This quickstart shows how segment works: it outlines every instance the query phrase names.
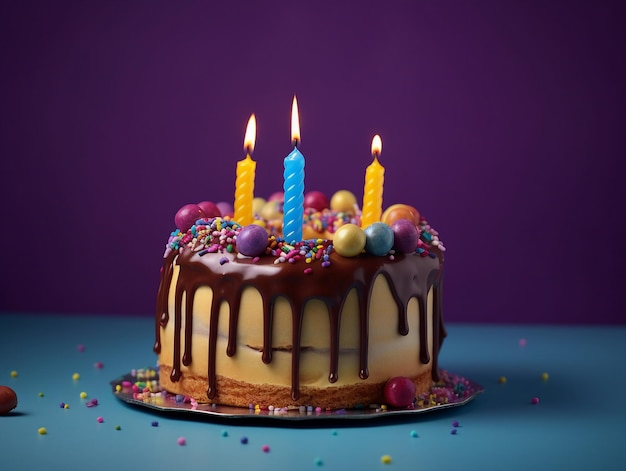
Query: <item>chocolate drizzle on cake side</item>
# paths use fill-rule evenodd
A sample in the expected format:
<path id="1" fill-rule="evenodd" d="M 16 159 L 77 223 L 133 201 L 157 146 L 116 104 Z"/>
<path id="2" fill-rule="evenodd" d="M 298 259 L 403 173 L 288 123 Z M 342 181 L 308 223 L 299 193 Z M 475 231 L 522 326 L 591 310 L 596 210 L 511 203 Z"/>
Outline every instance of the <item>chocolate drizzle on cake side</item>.
<path id="1" fill-rule="evenodd" d="M 419 329 L 420 351 L 418 360 L 425 365 L 432 360 L 432 379 L 438 381 L 437 357 L 446 333 L 442 321 L 441 297 L 443 256 L 438 250 L 431 250 L 435 257 L 397 254 L 394 259 L 365 255 L 355 258 L 345 258 L 333 253 L 330 257 L 332 265 L 326 269 L 316 265 L 303 284 L 302 265 L 295 263 L 274 265 L 272 257 L 262 257 L 258 262 L 228 254 L 229 263 L 221 264 L 216 256 L 203 257 L 186 247 L 181 252 L 173 251 L 164 259 L 157 299 L 155 354 L 161 351 L 160 331 L 169 321 L 171 314 L 168 307 L 169 292 L 172 281 L 174 263 L 180 267 L 174 295 L 174 343 L 171 380 L 175 382 L 182 376 L 181 365 L 191 365 L 192 310 L 195 291 L 202 286 L 209 286 L 213 292 L 209 323 L 208 356 L 208 400 L 217 396 L 216 351 L 220 305 L 224 302 L 228 303 L 230 311 L 227 356 L 235 356 L 239 307 L 243 290 L 250 285 L 261 293 L 263 308 L 263 336 L 262 361 L 268 365 L 272 360 L 272 328 L 274 303 L 280 295 L 290 300 L 292 315 L 292 377 L 291 396 L 296 401 L 299 396 L 299 373 L 301 342 L 301 329 L 306 302 L 314 298 L 325 303 L 329 312 L 330 332 L 330 360 L 328 380 L 331 384 L 338 380 L 339 349 L 341 310 L 348 295 L 354 287 L 358 297 L 360 339 L 359 344 L 359 375 L 363 380 L 368 377 L 369 300 L 375 279 L 380 274 L 386 277 L 398 308 L 398 335 L 410 335 L 406 308 L 411 298 L 416 298 L 419 306 L 420 325 Z M 433 353 L 430 359 L 428 348 L 427 296 L 431 287 L 433 291 Z M 183 339 L 181 346 L 182 310 L 183 293 L 185 295 L 185 313 Z M 268 270 L 259 270 L 259 265 L 268 265 Z"/>

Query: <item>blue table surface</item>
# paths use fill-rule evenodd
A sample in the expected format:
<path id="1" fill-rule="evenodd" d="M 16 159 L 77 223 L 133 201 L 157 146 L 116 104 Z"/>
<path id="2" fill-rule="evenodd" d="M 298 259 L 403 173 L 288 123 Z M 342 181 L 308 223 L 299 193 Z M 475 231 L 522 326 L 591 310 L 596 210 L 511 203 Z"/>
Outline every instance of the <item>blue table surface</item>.
<path id="1" fill-rule="evenodd" d="M 153 319 L 134 317 L 0 314 L 0 383 L 16 391 L 19 402 L 14 412 L 0 418 L 0 470 L 152 470 L 171 469 L 338 470 L 399 469 L 424 470 L 626 470 L 626 326 L 448 325 L 448 335 L 441 353 L 440 366 L 483 385 L 486 391 L 467 405 L 389 420 L 346 420 L 328 423 L 311 422 L 298 426 L 282 426 L 284 422 L 201 419 L 157 412 L 124 403 L 114 396 L 109 382 L 135 368 L 154 367 L 156 358 L 151 349 L 154 338 Z M 89 408 L 85 402 L 96 397 L 99 405 Z M 452 434 L 452 421 L 458 421 L 457 434 Z M 380 459 L 386 454 L 392 459 L 388 464 Z M 177 443 L 179 437 L 187 439 L 183 447 Z M 47 429 L 45 436 L 37 432 L 41 426 Z M 60 408 L 60 401 L 69 404 L 69 409 Z M 539 397 L 539 404 L 531 404 L 532 397 Z M 88 393 L 88 399 L 79 398 L 82 391 Z"/>

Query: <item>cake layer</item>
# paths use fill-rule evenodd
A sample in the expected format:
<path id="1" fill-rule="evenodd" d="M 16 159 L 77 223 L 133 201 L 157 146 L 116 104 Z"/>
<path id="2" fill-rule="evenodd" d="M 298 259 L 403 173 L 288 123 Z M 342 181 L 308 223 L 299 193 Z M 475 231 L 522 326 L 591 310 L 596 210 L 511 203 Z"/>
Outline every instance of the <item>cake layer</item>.
<path id="1" fill-rule="evenodd" d="M 303 264 L 274 263 L 269 256 L 255 260 L 229 253 L 215 254 L 187 249 L 171 253 L 165 258 L 158 299 L 157 340 L 155 346 L 161 368 L 161 384 L 171 391 L 192 395 L 197 400 L 237 405 L 260 404 L 273 390 L 276 395 L 269 403 L 284 405 L 322 405 L 326 407 L 349 407 L 366 402 L 381 402 L 384 383 L 392 376 L 405 376 L 415 380 L 419 391 L 429 389 L 431 377 L 437 375 L 437 357 L 444 333 L 441 318 L 440 285 L 442 261 L 441 254 L 431 257 L 416 254 L 398 255 L 393 259 L 363 255 L 356 258 L 345 258 L 331 253 L 331 267 L 323 268 L 318 264 L 305 275 Z M 247 390 L 249 395 L 241 396 L 236 390 Z"/>

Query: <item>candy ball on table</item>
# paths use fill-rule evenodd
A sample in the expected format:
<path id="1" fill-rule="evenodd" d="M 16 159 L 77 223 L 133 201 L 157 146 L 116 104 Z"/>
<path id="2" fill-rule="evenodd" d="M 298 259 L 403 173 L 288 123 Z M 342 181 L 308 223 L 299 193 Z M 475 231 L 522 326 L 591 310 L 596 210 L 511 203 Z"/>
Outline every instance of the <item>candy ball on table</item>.
<path id="1" fill-rule="evenodd" d="M 353 257 L 359 255 L 365 247 L 366 242 L 366 238 L 365 234 L 361 228 L 354 224 L 345 224 L 337 229 L 333 238 L 333 246 L 335 251 L 340 255 L 346 257 Z"/>
<path id="2" fill-rule="evenodd" d="M 366 237 L 365 251 L 369 254 L 377 256 L 384 256 L 392 249 L 394 242 L 394 234 L 391 228 L 386 224 L 382 222 L 376 222 L 365 228 L 364 233 Z"/>
<path id="3" fill-rule="evenodd" d="M 407 253 L 414 252 L 418 245 L 419 235 L 416 225 L 411 221 L 407 219 L 398 219 L 390 226 L 394 236 L 394 247 L 398 252 Z"/>
<path id="4" fill-rule="evenodd" d="M 416 388 L 412 380 L 406 377 L 398 376 L 399 377 L 394 377 L 388 380 L 385 386 L 384 391 L 385 400 L 393 407 L 408 407 L 412 405 L 415 398 Z"/>
<path id="5" fill-rule="evenodd" d="M 319 212 L 330 207 L 329 201 L 325 194 L 320 191 L 314 190 L 307 192 L 304 196 L 304 209 L 312 208 Z"/>
<path id="6" fill-rule="evenodd" d="M 354 194 L 347 190 L 340 190 L 335 193 L 332 197 L 330 203 L 330 208 L 334 211 L 348 213 L 354 213 L 354 209 L 357 203 L 356 198 Z"/>
<path id="7" fill-rule="evenodd" d="M 203 212 L 206 218 L 222 217 L 222 213 L 218 206 L 214 203 L 209 201 L 204 201 L 197 204 Z"/>
<path id="8" fill-rule="evenodd" d="M 7 386 L 0 386 L 0 415 L 4 415 L 7 414 L 16 407 L 18 402 L 16 393 L 12 389 Z"/>
<path id="9" fill-rule="evenodd" d="M 174 221 L 177 228 L 182 232 L 186 232 L 194 225 L 196 221 L 205 217 L 205 213 L 203 211 L 198 205 L 194 204 L 186 204 L 177 211 Z"/>
<path id="10" fill-rule="evenodd" d="M 238 251 L 243 255 L 251 257 L 259 256 L 264 254 L 266 250 L 268 241 L 268 234 L 264 228 L 255 224 L 251 224 L 242 228 L 237 237 L 237 241 L 236 242 Z"/>

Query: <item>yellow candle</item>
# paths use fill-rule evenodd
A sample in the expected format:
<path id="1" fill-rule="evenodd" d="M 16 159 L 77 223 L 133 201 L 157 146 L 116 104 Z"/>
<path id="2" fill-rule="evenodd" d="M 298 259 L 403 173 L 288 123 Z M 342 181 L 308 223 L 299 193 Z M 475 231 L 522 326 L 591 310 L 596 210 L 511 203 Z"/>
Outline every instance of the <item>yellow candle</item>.
<path id="1" fill-rule="evenodd" d="M 248 122 L 244 142 L 244 149 L 247 153 L 246 158 L 237 163 L 235 189 L 234 212 L 234 220 L 242 226 L 252 224 L 254 220 L 253 208 L 254 190 L 256 163 L 251 157 L 254 149 L 256 134 L 256 121 L 255 116 L 253 113 Z"/>
<path id="2" fill-rule="evenodd" d="M 379 163 L 378 158 L 382 150 L 382 142 L 379 135 L 375 135 L 372 141 L 372 151 L 373 161 L 366 169 L 362 212 L 361 221 L 361 226 L 363 229 L 376 222 L 379 222 L 382 214 L 382 201 L 384 177 L 384 167 Z"/>

